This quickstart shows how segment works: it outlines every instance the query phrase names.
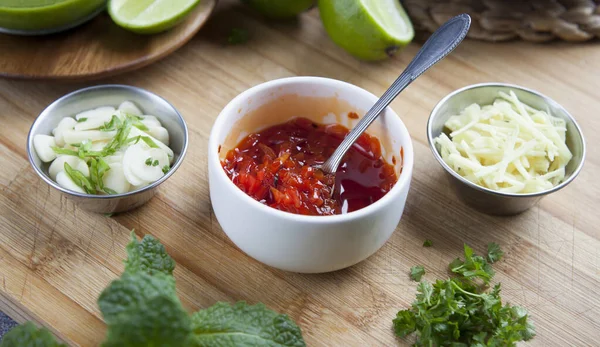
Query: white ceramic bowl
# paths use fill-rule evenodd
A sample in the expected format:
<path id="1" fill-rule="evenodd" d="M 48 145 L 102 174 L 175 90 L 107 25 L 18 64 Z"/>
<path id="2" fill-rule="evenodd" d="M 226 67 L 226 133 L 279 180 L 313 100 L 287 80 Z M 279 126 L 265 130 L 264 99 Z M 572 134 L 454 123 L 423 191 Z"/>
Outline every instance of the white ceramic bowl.
<path id="1" fill-rule="evenodd" d="M 353 265 L 365 259 L 377 251 L 388 239 L 397 227 L 403 212 L 411 180 L 413 165 L 413 146 L 408 131 L 398 115 L 389 108 L 369 127 L 368 132 L 380 139 L 386 158 L 390 164 L 394 155 L 396 162 L 395 166 L 399 179 L 393 188 L 382 198 L 368 207 L 347 214 L 330 216 L 304 216 L 281 211 L 262 204 L 248 196 L 232 183 L 223 170 L 220 161 L 223 156 L 248 134 L 296 117 L 305 117 L 320 123 L 338 123 L 352 128 L 357 121 L 346 116 L 352 111 L 362 116 L 377 100 L 376 96 L 356 86 L 336 80 L 314 77 L 291 77 L 267 82 L 249 89 L 236 97 L 222 110 L 212 129 L 209 141 L 209 156 L 208 160 L 210 195 L 215 214 L 221 226 L 230 239 L 242 250 L 252 257 L 268 265 L 288 271 L 314 273 L 333 271 Z"/>

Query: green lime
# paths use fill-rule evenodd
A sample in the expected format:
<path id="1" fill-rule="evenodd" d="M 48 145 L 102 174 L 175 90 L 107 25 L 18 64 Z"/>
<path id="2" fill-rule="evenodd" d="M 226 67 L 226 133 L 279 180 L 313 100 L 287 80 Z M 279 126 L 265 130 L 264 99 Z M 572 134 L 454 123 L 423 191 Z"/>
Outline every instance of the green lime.
<path id="1" fill-rule="evenodd" d="M 296 16 L 305 11 L 314 5 L 315 0 L 242 0 L 242 2 L 246 3 L 265 16 L 271 18 L 288 18 Z"/>
<path id="2" fill-rule="evenodd" d="M 409 18 L 398 0 L 320 0 L 319 5 L 320 15 L 325 29 L 333 41 L 355 57 L 365 60 L 382 60 L 392 55 L 397 51 L 408 44 L 414 37 L 414 31 Z"/>
<path id="3" fill-rule="evenodd" d="M 164 31 L 173 27 L 183 20 L 198 4 L 201 0 L 109 0 L 108 11 L 115 23 L 124 28 L 133 32 L 143 34 L 152 34 Z"/>
<path id="4" fill-rule="evenodd" d="M 69 26 L 79 22 L 99 11 L 105 4 L 105 0 L 0 0 L 0 28 L 27 31 L 51 30 Z"/>

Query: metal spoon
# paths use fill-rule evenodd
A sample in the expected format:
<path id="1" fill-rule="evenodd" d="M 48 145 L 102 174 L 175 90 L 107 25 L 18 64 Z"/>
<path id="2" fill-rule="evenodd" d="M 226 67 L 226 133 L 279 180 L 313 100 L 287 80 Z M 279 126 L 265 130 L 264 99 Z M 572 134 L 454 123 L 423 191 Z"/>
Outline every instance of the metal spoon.
<path id="1" fill-rule="evenodd" d="M 398 94 L 402 91 L 412 82 L 432 66 L 452 52 L 465 37 L 470 27 L 471 19 L 468 14 L 461 14 L 451 19 L 434 32 L 432 35 L 425 43 L 411 62 L 398 78 L 359 122 L 349 133 L 331 156 L 323 164 L 313 166 L 329 174 L 335 174 L 342 159 L 346 153 L 360 136 L 379 115 L 395 98 Z"/>

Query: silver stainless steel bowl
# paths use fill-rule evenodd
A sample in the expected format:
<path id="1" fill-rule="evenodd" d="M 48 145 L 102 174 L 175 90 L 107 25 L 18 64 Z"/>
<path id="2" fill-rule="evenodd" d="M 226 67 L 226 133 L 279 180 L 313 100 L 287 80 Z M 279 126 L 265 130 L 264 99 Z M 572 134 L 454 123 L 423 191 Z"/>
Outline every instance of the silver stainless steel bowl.
<path id="1" fill-rule="evenodd" d="M 580 127 L 572 116 L 558 103 L 546 96 L 536 91 L 515 85 L 500 83 L 485 83 L 472 85 L 456 90 L 445 97 L 436 105 L 431 113 L 427 126 L 427 136 L 430 147 L 436 159 L 446 171 L 450 184 L 460 199 L 470 206 L 484 213 L 495 215 L 512 215 L 520 213 L 532 207 L 544 196 L 559 190 L 566 186 L 578 175 L 582 168 L 586 152 L 585 143 Z M 522 102 L 535 108 L 547 111 L 551 115 L 565 119 L 567 128 L 566 144 L 574 156 L 566 166 L 565 179 L 559 184 L 551 189 L 536 193 L 521 194 L 503 193 L 479 186 L 463 178 L 444 162 L 433 140 L 444 131 L 444 125 L 450 116 L 455 115 L 468 106 L 474 103 L 482 105 L 490 104 L 497 98 L 500 91 L 508 92 L 512 90 Z"/>
<path id="2" fill-rule="evenodd" d="M 45 108 L 33 123 L 28 136 L 27 149 L 30 162 L 38 175 L 47 183 L 54 188 L 60 191 L 73 201 L 81 208 L 91 212 L 106 213 L 114 213 L 127 211 L 141 206 L 154 196 L 157 187 L 173 175 L 183 161 L 188 145 L 188 131 L 186 123 L 180 113 L 171 104 L 161 97 L 143 89 L 131 86 L 121 85 L 99 85 L 78 90 L 60 98 Z M 169 133 L 170 141 L 169 147 L 175 152 L 175 159 L 169 172 L 160 179 L 141 189 L 127 193 L 112 195 L 94 195 L 78 193 L 61 187 L 49 177 L 48 172 L 49 163 L 43 163 L 38 157 L 33 145 L 33 137 L 38 134 L 51 134 L 52 129 L 56 127 L 63 117 L 71 117 L 80 112 L 94 108 L 108 105 L 117 107 L 120 103 L 127 100 L 134 102 L 144 113 L 156 116 Z"/>

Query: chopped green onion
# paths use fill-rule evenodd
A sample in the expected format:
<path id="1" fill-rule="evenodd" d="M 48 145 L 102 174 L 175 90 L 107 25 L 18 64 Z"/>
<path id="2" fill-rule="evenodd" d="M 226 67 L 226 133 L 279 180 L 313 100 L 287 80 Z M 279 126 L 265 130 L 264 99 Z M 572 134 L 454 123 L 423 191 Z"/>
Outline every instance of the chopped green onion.
<path id="1" fill-rule="evenodd" d="M 78 151 L 73 150 L 54 146 L 53 145 L 52 149 L 56 154 L 69 155 L 78 156 Z"/>
<path id="2" fill-rule="evenodd" d="M 119 117 L 115 115 L 114 114 L 109 122 L 105 122 L 104 125 L 99 128 L 99 130 L 104 131 L 111 131 L 119 129 L 122 125 L 122 123 Z"/>
<path id="3" fill-rule="evenodd" d="M 149 147 L 154 148 L 160 148 L 150 137 L 146 136 L 142 136 L 141 138 Z"/>
<path id="4" fill-rule="evenodd" d="M 162 170 L 165 175 L 170 169 L 169 165 L 164 165 L 166 166 L 163 166 Z"/>
<path id="5" fill-rule="evenodd" d="M 159 161 L 158 160 L 154 160 L 154 162 L 152 164 L 153 168 L 154 167 L 159 165 Z"/>
<path id="6" fill-rule="evenodd" d="M 84 118 L 86 117 L 82 118 L 81 118 L 76 121 L 79 123 L 81 123 L 87 121 L 88 118 Z"/>
<path id="7" fill-rule="evenodd" d="M 152 158 L 150 157 L 146 159 L 145 163 L 147 166 L 151 166 L 152 164 Z"/>
<path id="8" fill-rule="evenodd" d="M 110 195 L 114 195 L 118 194 L 117 192 L 107 187 L 105 187 L 104 186 L 103 191 L 106 193 Z"/>
<path id="9" fill-rule="evenodd" d="M 72 168 L 66 161 L 64 165 L 65 172 L 74 183 L 80 187 L 89 194 L 96 194 L 96 190 L 92 185 L 89 179 L 81 172 Z"/>

